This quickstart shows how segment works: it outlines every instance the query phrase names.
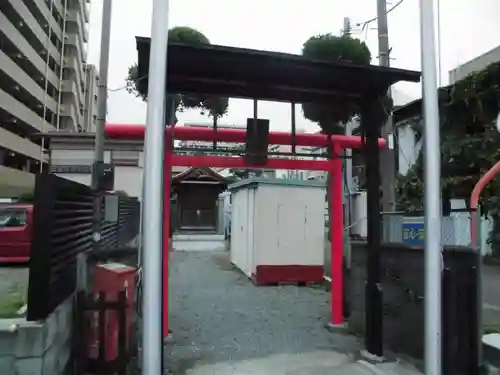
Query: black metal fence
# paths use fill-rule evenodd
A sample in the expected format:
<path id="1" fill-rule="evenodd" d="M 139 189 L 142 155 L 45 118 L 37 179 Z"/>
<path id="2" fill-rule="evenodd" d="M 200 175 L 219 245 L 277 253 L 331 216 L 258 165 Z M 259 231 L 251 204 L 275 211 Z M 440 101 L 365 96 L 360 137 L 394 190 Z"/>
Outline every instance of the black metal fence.
<path id="1" fill-rule="evenodd" d="M 136 236 L 139 230 L 139 216 L 140 205 L 136 198 L 118 196 L 118 209 L 117 220 L 113 222 L 101 222 L 99 246 L 95 247 L 94 226 L 94 205 L 100 196 L 89 187 L 51 174 L 40 174 L 36 176 L 33 210 L 33 226 L 32 231 L 27 311 L 27 319 L 31 321 L 44 319 L 63 301 L 75 291 L 77 280 L 77 256 L 81 253 L 89 253 L 93 250 L 107 250 L 114 247 L 124 246 Z"/>
<path id="2" fill-rule="evenodd" d="M 382 244 L 381 265 L 381 284 L 379 290 L 382 294 L 383 306 L 373 306 L 371 297 L 366 293 L 366 270 L 368 247 L 365 242 L 353 242 L 352 247 L 352 261 L 347 283 L 350 310 L 349 319 L 349 329 L 371 340 L 380 340 L 384 347 L 418 358 L 424 358 L 424 253 L 422 247 L 399 244 Z M 471 248 L 454 246 L 444 247 L 443 261 L 443 312 L 442 327 L 443 349 L 443 375 L 476 375 L 480 367 L 479 349 L 480 299 L 479 292 L 480 274 L 480 257 Z M 381 337 L 370 337 L 370 318 L 371 314 L 383 314 L 383 328 Z"/>

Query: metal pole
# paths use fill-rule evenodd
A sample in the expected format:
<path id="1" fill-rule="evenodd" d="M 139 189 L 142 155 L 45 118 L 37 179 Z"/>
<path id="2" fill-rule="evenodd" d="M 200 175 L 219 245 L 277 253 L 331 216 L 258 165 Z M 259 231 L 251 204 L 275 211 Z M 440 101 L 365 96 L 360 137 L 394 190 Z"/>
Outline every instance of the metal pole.
<path id="1" fill-rule="evenodd" d="M 109 64 L 110 44 L 111 26 L 112 0 L 103 0 L 103 8 L 101 34 L 100 59 L 99 69 L 97 113 L 96 120 L 96 127 L 94 145 L 94 170 L 92 176 L 92 188 L 97 189 L 102 170 L 102 165 L 104 162 L 104 130 L 107 112 L 107 94 L 108 76 Z"/>
<path id="2" fill-rule="evenodd" d="M 395 187 L 396 167 L 395 150 L 386 148 L 380 152 L 381 161 L 380 159 L 382 185 L 383 195 L 382 199 L 384 211 L 394 211 L 396 198 Z M 386 0 L 377 0 L 378 45 L 379 49 L 379 66 L 390 67 L 390 51 L 388 33 L 387 10 Z M 387 139 L 394 133 L 393 126 L 392 116 L 390 113 L 386 122 L 382 128 L 381 135 L 383 138 Z M 391 91 L 389 88 L 387 96 L 391 97 Z"/>
<path id="3" fill-rule="evenodd" d="M 424 124 L 424 163 L 425 235 L 425 375 L 441 375 L 442 369 L 441 364 L 442 358 L 441 317 L 442 259 L 441 236 L 441 203 L 441 188 L 440 184 L 441 170 L 439 112 L 437 89 L 436 64 L 436 55 L 433 0 L 420 0 L 421 26 L 421 50 L 423 82 Z"/>
<path id="4" fill-rule="evenodd" d="M 164 141 L 165 137 L 166 119 L 165 105 L 166 101 L 166 82 L 169 20 L 169 0 L 153 0 L 153 7 L 150 51 L 149 82 L 155 83 L 148 86 L 147 124 L 145 137 L 144 188 L 144 202 L 143 221 L 148 223 L 143 229 L 143 246 L 148 252 L 147 256 L 143 256 L 143 294 L 142 309 L 144 318 L 142 320 L 142 375 L 157 375 L 163 373 L 162 291 L 163 259 L 162 255 L 163 237 L 163 205 L 158 203 L 163 201 Z"/>
<path id="5" fill-rule="evenodd" d="M 441 19 L 440 4 L 440 0 L 437 0 L 436 4 L 437 18 L 437 60 L 438 78 L 438 82 L 437 80 L 438 87 L 441 87 L 442 79 L 442 72 L 441 51 Z"/>

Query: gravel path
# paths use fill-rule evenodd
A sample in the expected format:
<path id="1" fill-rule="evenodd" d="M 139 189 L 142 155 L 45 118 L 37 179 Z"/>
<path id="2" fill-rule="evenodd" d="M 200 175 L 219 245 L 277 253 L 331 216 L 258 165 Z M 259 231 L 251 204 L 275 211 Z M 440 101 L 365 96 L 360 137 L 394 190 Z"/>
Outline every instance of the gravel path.
<path id="1" fill-rule="evenodd" d="M 13 288 L 17 290 L 27 290 L 28 282 L 29 270 L 26 265 L 2 265 L 0 268 L 0 297 L 12 291 Z"/>
<path id="2" fill-rule="evenodd" d="M 204 364 L 262 357 L 279 353 L 301 353 L 319 350 L 335 350 L 341 352 L 351 352 L 361 346 L 355 337 L 329 333 L 324 327 L 330 317 L 329 294 L 319 287 L 299 287 L 291 286 L 269 287 L 256 287 L 241 273 L 230 264 L 227 253 L 216 253 L 172 252 L 171 256 L 170 283 L 170 327 L 173 331 L 174 341 L 166 346 L 166 365 L 172 374 L 177 375 L 185 374 L 186 370 Z"/>

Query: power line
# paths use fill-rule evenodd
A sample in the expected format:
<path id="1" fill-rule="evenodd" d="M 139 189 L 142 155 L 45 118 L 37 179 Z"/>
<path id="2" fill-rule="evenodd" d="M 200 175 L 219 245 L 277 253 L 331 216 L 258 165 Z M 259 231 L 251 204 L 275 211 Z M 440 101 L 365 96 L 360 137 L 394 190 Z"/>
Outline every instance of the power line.
<path id="1" fill-rule="evenodd" d="M 110 92 L 114 92 L 126 90 L 129 87 L 127 85 L 113 89 L 109 89 L 106 91 Z M 148 77 L 148 75 L 143 75 L 145 76 L 142 76 L 136 80 L 136 83 L 139 82 L 144 79 Z"/>
<path id="2" fill-rule="evenodd" d="M 112 89 L 108 89 L 108 92 L 113 92 L 122 91 L 127 89 L 127 86 L 123 86 L 118 88 Z"/>

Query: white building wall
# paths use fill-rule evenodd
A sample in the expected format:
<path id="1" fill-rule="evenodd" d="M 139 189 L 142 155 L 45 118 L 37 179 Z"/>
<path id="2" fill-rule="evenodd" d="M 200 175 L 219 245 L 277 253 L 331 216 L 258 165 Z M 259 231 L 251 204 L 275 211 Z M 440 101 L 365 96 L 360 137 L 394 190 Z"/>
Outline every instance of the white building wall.
<path id="1" fill-rule="evenodd" d="M 408 124 L 403 126 L 398 126 L 396 130 L 398 139 L 398 172 L 403 175 L 406 175 L 411 167 L 415 164 L 420 154 L 422 148 L 423 142 L 422 138 L 417 141 L 416 135 L 412 128 Z"/>
<path id="2" fill-rule="evenodd" d="M 459 80 L 464 78 L 472 73 L 479 71 L 485 68 L 489 65 L 496 62 L 500 62 L 500 46 L 489 51 L 484 54 L 477 57 L 449 71 L 449 84 L 452 84 Z"/>

